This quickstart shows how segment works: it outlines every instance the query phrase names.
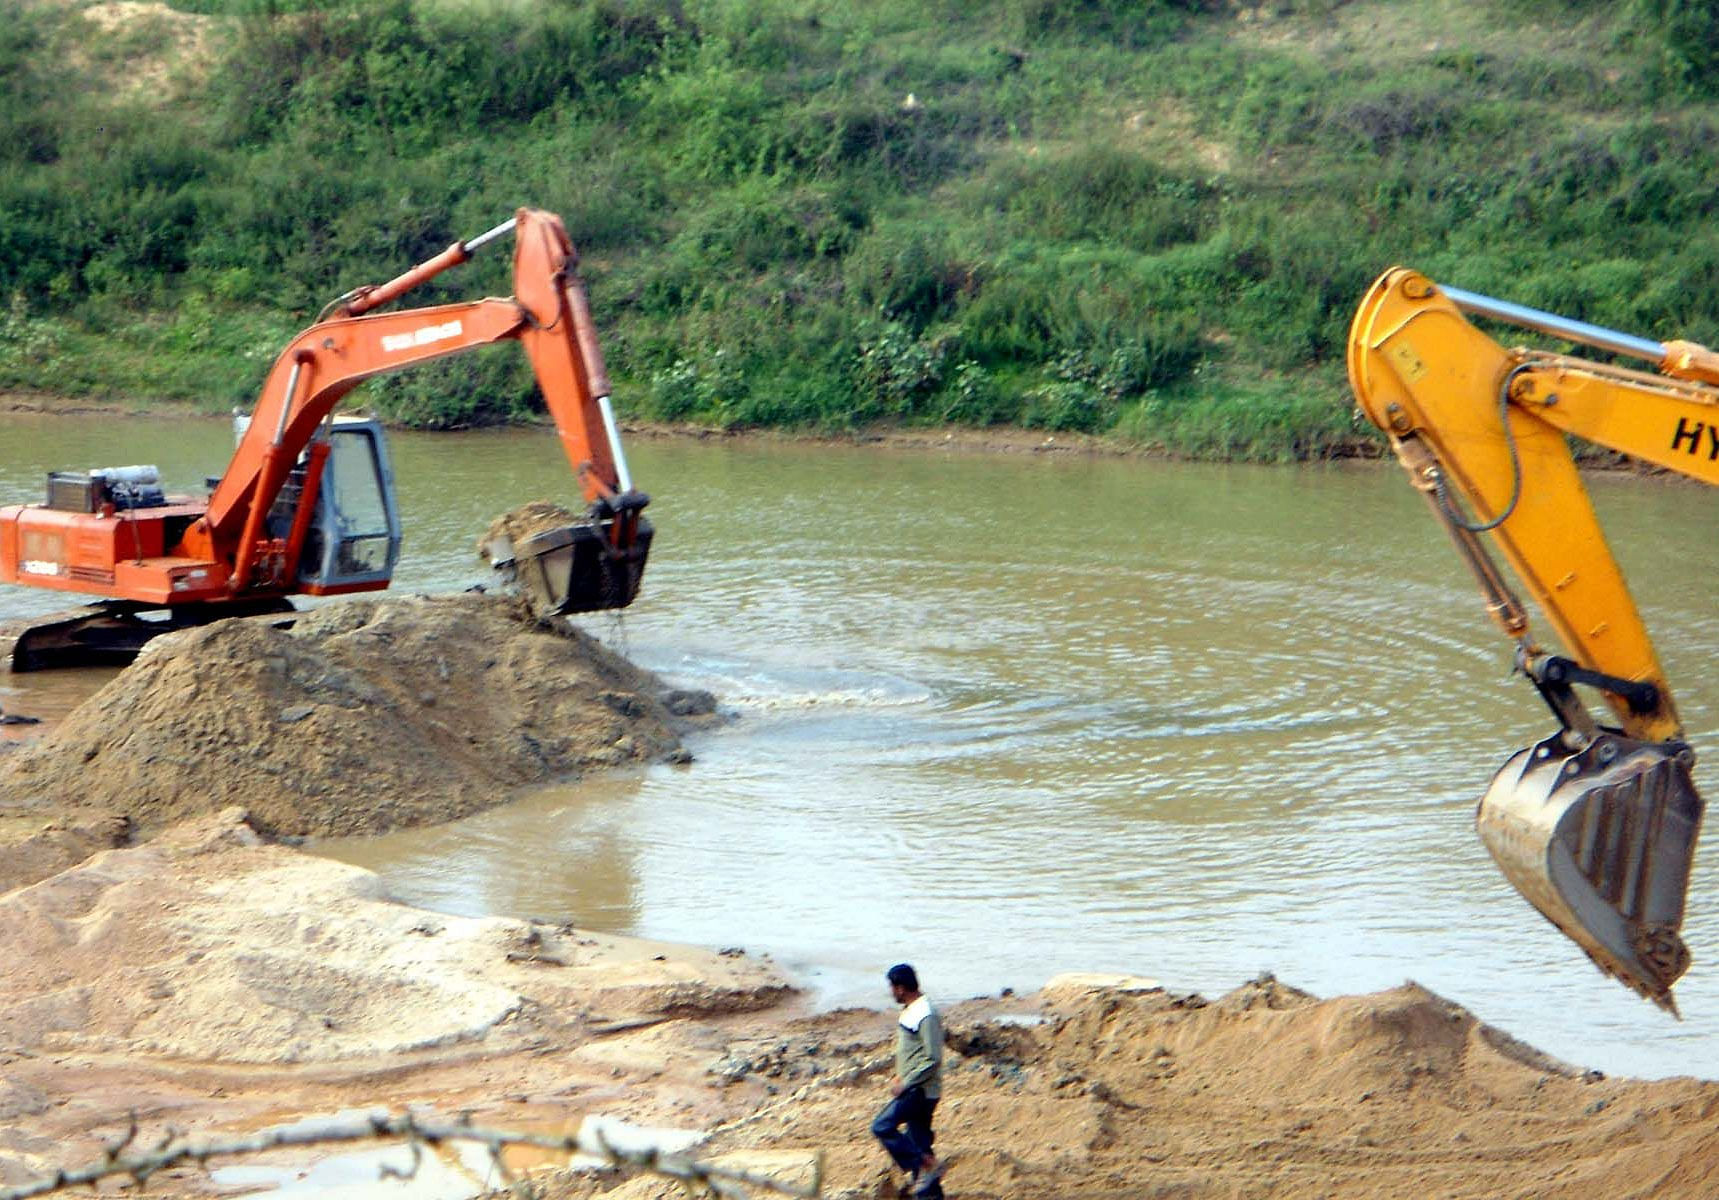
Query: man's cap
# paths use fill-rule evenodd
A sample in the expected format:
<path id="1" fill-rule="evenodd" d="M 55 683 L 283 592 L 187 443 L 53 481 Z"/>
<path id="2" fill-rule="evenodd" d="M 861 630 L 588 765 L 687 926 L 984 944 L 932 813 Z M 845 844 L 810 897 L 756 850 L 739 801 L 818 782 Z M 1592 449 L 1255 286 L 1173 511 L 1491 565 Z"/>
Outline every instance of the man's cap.
<path id="1" fill-rule="evenodd" d="M 889 968 L 886 976 L 889 983 L 915 991 L 919 990 L 919 985 L 915 969 L 907 963 L 900 963 Z"/>

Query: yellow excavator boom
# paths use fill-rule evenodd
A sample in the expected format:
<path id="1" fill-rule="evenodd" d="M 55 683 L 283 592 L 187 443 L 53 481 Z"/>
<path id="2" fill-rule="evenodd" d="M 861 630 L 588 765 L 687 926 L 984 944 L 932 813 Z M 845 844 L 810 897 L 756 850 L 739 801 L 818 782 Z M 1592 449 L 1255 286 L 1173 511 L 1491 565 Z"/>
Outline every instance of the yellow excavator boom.
<path id="1" fill-rule="evenodd" d="M 1659 343 L 1437 284 L 1410 269 L 1394 268 L 1375 281 L 1355 316 L 1348 343 L 1349 380 L 1363 413 L 1380 428 L 1480 583 L 1489 613 L 1517 646 L 1517 662 L 1559 719 L 1559 733 L 1510 757 L 1481 802 L 1476 822 L 1483 839 L 1513 885 L 1609 973 L 1674 1013 L 1673 984 L 1690 962 L 1678 932 L 1703 805 L 1690 776 L 1693 759 L 1650 636 L 1603 534 L 1567 443 L 1568 434 L 1719 485 L 1719 357 L 1693 342 Z M 1469 316 L 1500 320 L 1653 364 L 1653 372 L 1525 348 L 1505 348 L 1472 323 Z M 1565 654 L 1545 652 L 1529 635 L 1527 614 L 1489 555 L 1489 546 L 1501 552 L 1557 635 Z M 1574 683 L 1595 688 L 1609 704 L 1611 724 L 1596 721 L 1573 690 Z"/>

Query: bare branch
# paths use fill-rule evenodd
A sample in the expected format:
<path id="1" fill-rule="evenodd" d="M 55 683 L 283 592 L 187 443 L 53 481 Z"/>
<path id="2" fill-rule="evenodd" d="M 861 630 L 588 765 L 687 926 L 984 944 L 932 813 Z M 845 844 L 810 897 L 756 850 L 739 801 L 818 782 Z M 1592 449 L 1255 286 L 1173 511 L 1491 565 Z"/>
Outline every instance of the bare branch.
<path id="1" fill-rule="evenodd" d="M 152 1150 L 128 1156 L 122 1152 L 137 1139 L 135 1114 L 129 1132 L 107 1147 L 101 1160 L 75 1169 L 57 1169 L 52 1175 L 0 1190 L 0 1200 L 26 1200 L 113 1176 L 129 1176 L 141 1184 L 157 1171 L 187 1161 L 205 1164 L 208 1159 L 255 1153 L 280 1147 L 391 1138 L 408 1140 L 414 1154 L 410 1168 L 383 1167 L 384 1174 L 408 1175 L 416 1170 L 424 1144 L 463 1140 L 484 1143 L 499 1167 L 503 1148 L 516 1145 L 583 1153 L 614 1165 L 641 1169 L 728 1197 L 746 1196 L 748 1188 L 811 1200 L 821 1195 L 822 1155 L 817 1155 L 810 1184 L 791 1184 L 754 1172 L 701 1161 L 667 1151 L 652 1141 L 647 1131 L 587 1116 L 574 1134 L 555 1136 L 475 1126 L 468 1119 L 441 1121 L 410 1114 L 376 1110 L 356 1116 L 313 1118 L 263 1130 L 250 1135 L 192 1141 L 171 1130 Z"/>

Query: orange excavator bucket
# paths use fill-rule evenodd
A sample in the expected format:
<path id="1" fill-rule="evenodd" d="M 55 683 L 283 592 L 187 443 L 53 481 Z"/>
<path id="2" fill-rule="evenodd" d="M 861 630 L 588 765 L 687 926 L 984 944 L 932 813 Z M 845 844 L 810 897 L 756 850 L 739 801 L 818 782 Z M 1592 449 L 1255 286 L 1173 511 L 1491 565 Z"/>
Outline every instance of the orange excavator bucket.
<path id="1" fill-rule="evenodd" d="M 1477 832 L 1512 885 L 1607 973 L 1675 1015 L 1677 1011 L 1671 988 L 1691 962 L 1679 932 L 1703 807 L 1692 778 L 1693 753 L 1680 743 L 1640 742 L 1606 729 L 1580 750 L 1571 751 L 1562 732 L 1512 756 L 1494 778 L 1477 811 Z"/>

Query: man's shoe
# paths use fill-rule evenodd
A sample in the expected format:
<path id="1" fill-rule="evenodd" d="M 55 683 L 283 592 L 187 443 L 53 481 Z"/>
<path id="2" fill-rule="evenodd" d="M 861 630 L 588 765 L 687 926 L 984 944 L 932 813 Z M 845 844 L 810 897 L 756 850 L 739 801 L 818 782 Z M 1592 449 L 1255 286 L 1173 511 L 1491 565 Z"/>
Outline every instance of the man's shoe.
<path id="1" fill-rule="evenodd" d="M 940 1180 L 944 1170 L 944 1161 L 940 1158 L 933 1166 L 915 1173 L 914 1178 L 913 1196 L 922 1200 L 934 1200 L 941 1195 Z"/>

